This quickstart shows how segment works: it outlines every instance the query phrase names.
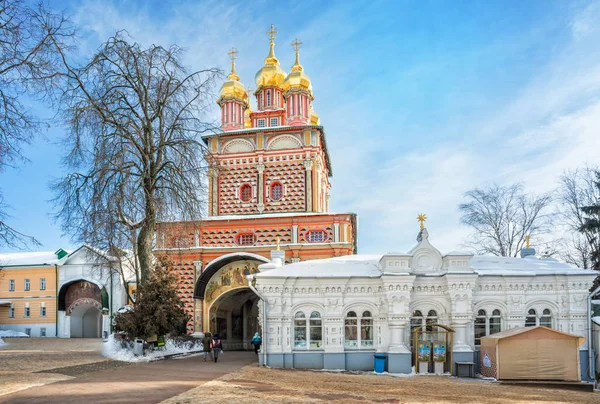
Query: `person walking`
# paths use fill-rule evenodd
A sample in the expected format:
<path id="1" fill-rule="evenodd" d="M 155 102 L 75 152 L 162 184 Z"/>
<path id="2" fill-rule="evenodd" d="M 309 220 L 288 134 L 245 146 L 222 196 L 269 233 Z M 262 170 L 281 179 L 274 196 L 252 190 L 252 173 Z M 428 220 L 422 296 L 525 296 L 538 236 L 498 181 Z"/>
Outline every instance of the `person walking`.
<path id="1" fill-rule="evenodd" d="M 208 354 L 209 355 L 211 360 L 213 359 L 212 352 L 212 337 L 211 339 L 212 334 L 208 331 L 203 338 L 202 340 L 203 350 L 203 358 L 205 362 Z"/>
<path id="2" fill-rule="evenodd" d="M 214 359 L 215 364 L 217 362 L 219 354 L 222 353 L 222 344 L 218 334 L 213 335 L 212 343 L 212 347 Z"/>
<path id="3" fill-rule="evenodd" d="M 254 346 L 255 354 L 258 354 L 258 352 L 262 343 L 262 339 L 259 333 L 260 332 L 256 332 L 254 336 L 251 341 L 252 345 Z"/>

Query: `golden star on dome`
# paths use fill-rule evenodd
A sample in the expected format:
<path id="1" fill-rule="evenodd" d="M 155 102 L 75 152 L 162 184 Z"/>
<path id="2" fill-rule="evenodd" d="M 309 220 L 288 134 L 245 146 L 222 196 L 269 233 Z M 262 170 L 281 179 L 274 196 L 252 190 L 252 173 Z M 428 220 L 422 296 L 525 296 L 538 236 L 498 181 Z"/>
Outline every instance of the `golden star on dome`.
<path id="1" fill-rule="evenodd" d="M 422 214 L 418 214 L 417 219 L 420 223 L 420 230 L 422 230 L 425 228 L 424 223 L 425 223 L 427 219 L 426 214 L 420 213 Z"/>

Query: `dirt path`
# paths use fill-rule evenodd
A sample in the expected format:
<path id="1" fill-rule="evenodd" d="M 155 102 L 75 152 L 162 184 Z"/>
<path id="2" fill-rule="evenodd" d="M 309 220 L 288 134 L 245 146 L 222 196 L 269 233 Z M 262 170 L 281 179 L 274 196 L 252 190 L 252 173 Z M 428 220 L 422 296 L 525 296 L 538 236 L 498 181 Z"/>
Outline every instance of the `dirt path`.
<path id="1" fill-rule="evenodd" d="M 256 361 L 256 355 L 252 352 L 227 352 L 216 364 L 209 361 L 203 363 L 202 356 L 194 356 L 180 359 L 173 359 L 101 370 L 68 380 L 29 389 L 0 397 L 0 403 L 42 403 L 46 404 L 89 403 L 99 404 L 106 403 L 157 403 L 241 368 Z"/>
<path id="2" fill-rule="evenodd" d="M 267 369 L 254 366 L 244 368 L 181 394 L 167 400 L 162 404 L 218 404 L 241 403 L 248 404 L 279 403 L 366 403 L 370 402 L 387 403 L 428 403 L 449 404 L 462 403 L 511 404 L 552 404 L 556 403 L 593 404 L 600 403 L 600 393 L 595 393 L 536 387 L 528 387 L 498 384 L 478 379 L 462 379 L 439 376 L 394 377 L 386 375 L 335 373 L 314 371 Z"/>

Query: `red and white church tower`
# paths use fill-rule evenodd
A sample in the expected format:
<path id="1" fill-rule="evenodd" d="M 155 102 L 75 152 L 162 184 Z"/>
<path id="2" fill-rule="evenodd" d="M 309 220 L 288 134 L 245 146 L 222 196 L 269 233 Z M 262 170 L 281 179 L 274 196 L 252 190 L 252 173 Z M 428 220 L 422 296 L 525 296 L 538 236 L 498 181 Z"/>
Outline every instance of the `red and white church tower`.
<path id="1" fill-rule="evenodd" d="M 347 255 L 356 253 L 356 215 L 349 213 L 329 213 L 329 197 L 332 166 L 327 147 L 325 131 L 312 105 L 314 98 L 311 82 L 299 60 L 300 40 L 293 41 L 296 57 L 289 74 L 283 70 L 275 54 L 275 37 L 277 32 L 272 25 L 268 32 L 269 52 L 262 66 L 255 75 L 255 111 L 251 111 L 249 94 L 235 71 L 236 49 L 230 52 L 232 62 L 231 71 L 221 88 L 217 103 L 221 109 L 221 132 L 203 137 L 209 151 L 208 217 L 202 221 L 161 223 L 157 226 L 155 255 L 169 255 L 174 263 L 173 270 L 180 275 L 180 293 L 192 319 L 188 325 L 188 332 L 217 332 L 231 349 L 249 347 L 249 340 L 259 326 L 257 322 L 257 297 L 249 287 L 245 275 L 256 272 L 258 265 L 268 261 L 273 250 L 284 256 L 285 263 Z"/>

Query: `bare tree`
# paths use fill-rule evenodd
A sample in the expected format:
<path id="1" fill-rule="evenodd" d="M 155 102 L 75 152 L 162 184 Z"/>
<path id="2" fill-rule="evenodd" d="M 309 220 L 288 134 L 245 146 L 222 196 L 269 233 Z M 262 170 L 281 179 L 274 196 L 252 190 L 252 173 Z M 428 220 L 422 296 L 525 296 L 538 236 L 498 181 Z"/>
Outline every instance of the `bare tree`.
<path id="1" fill-rule="evenodd" d="M 77 66 L 70 62 L 58 43 L 56 47 L 63 57 L 66 81 L 59 100 L 70 132 L 65 139 L 69 149 L 64 162 L 72 172 L 55 183 L 57 215 L 62 221 L 63 229 L 79 240 L 103 249 L 122 248 L 128 242 L 138 260 L 141 284 L 146 281 L 153 266 L 153 240 L 157 221 L 177 219 L 199 219 L 205 200 L 205 165 L 203 157 L 206 150 L 200 136 L 215 129 L 214 125 L 206 121 L 207 109 L 214 98 L 212 90 L 220 71 L 212 68 L 189 73 L 180 62 L 182 50 L 176 46 L 165 48 L 154 45 L 144 49 L 137 43 L 130 43 L 125 33 L 117 33 L 101 46 L 85 66 Z"/>
<path id="2" fill-rule="evenodd" d="M 483 189 L 477 188 L 464 193 L 467 201 L 459 205 L 462 223 L 472 228 L 473 232 L 467 242 L 467 246 L 482 254 L 491 254 L 499 256 L 509 256 L 516 257 L 525 245 L 527 235 L 531 235 L 533 240 L 539 240 L 539 236 L 549 232 L 552 216 L 547 210 L 552 201 L 551 195 L 528 195 L 523 192 L 521 183 L 509 186 L 494 185 Z"/>
<path id="3" fill-rule="evenodd" d="M 560 254 L 561 258 L 567 262 L 582 268 L 592 268 L 594 264 L 594 252 L 600 252 L 600 239 L 594 231 L 582 230 L 586 222 L 587 215 L 582 208 L 600 204 L 600 193 L 594 182 L 598 169 L 592 166 L 565 172 L 561 177 L 558 193 L 559 211 L 559 216 L 562 223 L 566 228 L 568 234 L 563 243 Z"/>
<path id="4" fill-rule="evenodd" d="M 61 60 L 53 43 L 60 42 L 62 49 L 67 48 L 69 39 L 74 35 L 73 28 L 64 15 L 54 13 L 41 3 L 32 8 L 22 0 L 0 0 L 0 171 L 26 159 L 22 154 L 22 144 L 29 144 L 44 123 L 25 105 L 24 97 L 32 96 L 33 91 L 37 94 L 47 94 L 44 90 L 52 87 L 59 79 Z M 0 193 L 0 246 L 7 246 L 22 249 L 34 244 L 39 244 L 35 238 L 24 234 L 7 224 L 9 215 Z"/>

